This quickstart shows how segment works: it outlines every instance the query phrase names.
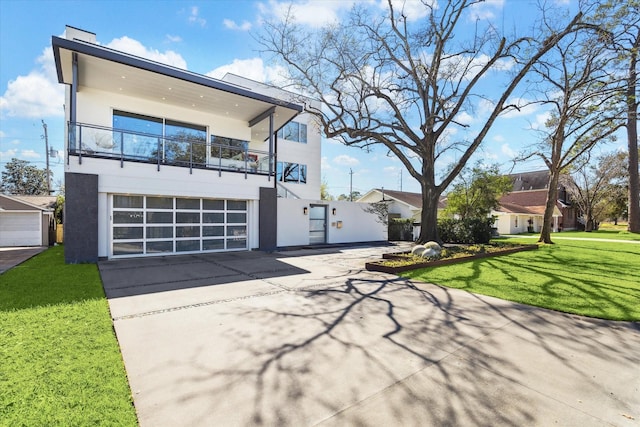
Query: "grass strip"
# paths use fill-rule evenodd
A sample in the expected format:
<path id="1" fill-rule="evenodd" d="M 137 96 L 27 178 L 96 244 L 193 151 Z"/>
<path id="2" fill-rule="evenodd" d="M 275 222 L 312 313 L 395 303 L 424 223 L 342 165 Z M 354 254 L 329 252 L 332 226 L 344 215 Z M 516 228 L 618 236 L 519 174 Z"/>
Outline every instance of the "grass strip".
<path id="1" fill-rule="evenodd" d="M 553 245 L 542 245 L 538 251 L 523 252 L 500 257 L 480 259 L 461 264 L 416 270 L 403 273 L 403 277 L 508 300 L 569 313 L 605 319 L 632 321 L 640 321 L 640 244 L 590 241 L 559 240 Z M 526 243 L 530 239 L 507 239 L 519 243 Z"/>
<path id="2" fill-rule="evenodd" d="M 66 265 L 63 259 L 63 246 L 54 247 L 0 275 L 0 426 L 41 425 L 103 425 L 136 426 L 137 421 L 124 368 L 96 264 Z"/>

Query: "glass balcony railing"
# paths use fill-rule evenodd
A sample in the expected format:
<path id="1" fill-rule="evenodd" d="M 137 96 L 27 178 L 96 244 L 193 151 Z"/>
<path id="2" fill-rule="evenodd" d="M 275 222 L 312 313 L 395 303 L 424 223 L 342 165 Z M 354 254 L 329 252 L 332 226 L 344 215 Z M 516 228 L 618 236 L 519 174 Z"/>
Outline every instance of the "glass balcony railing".
<path id="1" fill-rule="evenodd" d="M 93 125 L 72 122 L 69 126 L 69 156 L 78 156 L 78 161 L 82 164 L 82 157 L 106 158 L 120 161 L 122 168 L 125 162 L 138 162 L 156 164 L 159 171 L 162 166 L 174 166 L 217 170 L 220 174 L 224 171 L 238 172 L 248 174 L 275 175 L 275 168 L 268 166 L 274 164 L 274 155 L 270 156 L 268 152 L 253 150 L 243 147 L 212 143 L 208 143 L 204 140 L 195 138 L 172 138 Z"/>

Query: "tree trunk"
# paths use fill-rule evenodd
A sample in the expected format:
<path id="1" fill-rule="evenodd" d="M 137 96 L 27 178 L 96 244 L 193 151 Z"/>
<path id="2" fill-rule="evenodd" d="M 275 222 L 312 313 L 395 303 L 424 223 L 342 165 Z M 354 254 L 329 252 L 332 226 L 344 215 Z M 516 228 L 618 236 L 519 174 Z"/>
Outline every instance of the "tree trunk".
<path id="1" fill-rule="evenodd" d="M 640 233 L 640 178 L 638 170 L 639 163 L 638 154 L 637 114 L 638 102 L 636 98 L 637 66 L 638 49 L 640 46 L 640 31 L 636 37 L 634 45 L 635 49 L 631 49 L 631 54 L 627 87 L 627 127 L 629 167 L 628 222 L 628 231 L 635 233 Z"/>
<path id="2" fill-rule="evenodd" d="M 538 242 L 542 242 L 548 244 L 553 244 L 551 237 L 551 233 L 554 209 L 556 205 L 558 189 L 559 175 L 559 171 L 550 170 L 551 176 L 548 191 L 542 227 L 540 236 Z"/>
<path id="3" fill-rule="evenodd" d="M 432 188 L 425 188 L 423 185 L 422 196 L 422 202 L 421 223 L 420 234 L 417 240 L 418 245 L 431 241 L 435 241 L 441 244 L 437 228 L 437 211 L 440 194 Z"/>
<path id="4" fill-rule="evenodd" d="M 594 221 L 592 218 L 588 218 L 585 225 L 585 232 L 592 232 L 594 228 Z"/>

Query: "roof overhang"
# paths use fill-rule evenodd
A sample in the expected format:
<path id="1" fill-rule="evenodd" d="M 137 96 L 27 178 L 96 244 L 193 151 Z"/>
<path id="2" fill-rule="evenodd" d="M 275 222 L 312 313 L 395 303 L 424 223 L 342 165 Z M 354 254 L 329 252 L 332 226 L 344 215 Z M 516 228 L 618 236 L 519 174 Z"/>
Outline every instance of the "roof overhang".
<path id="1" fill-rule="evenodd" d="M 78 91 L 85 87 L 166 104 L 177 107 L 194 110 L 245 122 L 252 129 L 252 140 L 266 140 L 269 136 L 269 115 L 273 112 L 274 123 L 272 130 L 276 131 L 305 109 L 302 104 L 257 93 L 246 88 L 182 69 L 170 66 L 87 42 L 52 36 L 52 44 L 59 84 L 73 84 L 73 53 L 77 54 L 78 68 Z"/>

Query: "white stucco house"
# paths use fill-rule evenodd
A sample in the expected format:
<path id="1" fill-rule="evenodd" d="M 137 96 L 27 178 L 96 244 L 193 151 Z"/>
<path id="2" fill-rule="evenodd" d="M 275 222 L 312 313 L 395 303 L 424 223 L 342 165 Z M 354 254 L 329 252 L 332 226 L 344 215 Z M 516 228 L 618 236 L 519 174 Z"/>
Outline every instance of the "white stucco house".
<path id="1" fill-rule="evenodd" d="M 320 201 L 321 165 L 321 140 L 319 131 L 304 112 L 306 104 L 314 101 L 231 74 L 220 80 L 131 55 L 98 45 L 95 34 L 68 26 L 64 37 L 51 37 L 58 79 L 66 87 L 65 214 L 65 257 L 67 262 L 92 262 L 98 259 L 257 249 L 269 251 L 280 247 L 384 240 L 384 230 L 373 217 L 354 204 Z"/>
<path id="2" fill-rule="evenodd" d="M 392 190 L 388 190 L 383 188 L 374 188 L 367 192 L 356 201 L 359 203 L 374 203 L 384 201 L 388 204 L 389 219 L 399 218 L 412 219 L 414 224 L 413 229 L 413 238 L 415 239 L 419 236 L 422 210 L 422 193 L 417 193 Z M 440 197 L 438 204 L 438 214 L 446 208 L 446 197 Z"/>

